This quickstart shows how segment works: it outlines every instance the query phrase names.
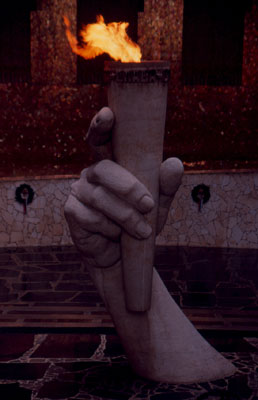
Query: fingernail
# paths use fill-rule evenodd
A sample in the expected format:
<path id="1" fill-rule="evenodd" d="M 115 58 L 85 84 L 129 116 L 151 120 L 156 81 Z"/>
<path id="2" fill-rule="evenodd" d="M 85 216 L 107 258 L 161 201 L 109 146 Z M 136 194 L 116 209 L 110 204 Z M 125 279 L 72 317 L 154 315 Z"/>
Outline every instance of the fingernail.
<path id="1" fill-rule="evenodd" d="M 137 224 L 136 229 L 136 231 L 138 235 L 142 238 L 148 238 L 150 235 L 152 231 L 152 229 L 149 225 L 142 221 L 141 221 Z"/>
<path id="2" fill-rule="evenodd" d="M 142 208 L 144 208 L 144 211 L 148 211 L 152 209 L 154 206 L 154 202 L 152 198 L 148 195 L 144 195 L 140 200 L 140 202 L 139 203 Z"/>

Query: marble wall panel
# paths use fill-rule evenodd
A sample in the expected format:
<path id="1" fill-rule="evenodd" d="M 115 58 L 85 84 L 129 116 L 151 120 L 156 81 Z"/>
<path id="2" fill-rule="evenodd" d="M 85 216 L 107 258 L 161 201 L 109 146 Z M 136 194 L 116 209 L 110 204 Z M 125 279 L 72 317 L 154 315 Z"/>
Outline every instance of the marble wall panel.
<path id="1" fill-rule="evenodd" d="M 242 248 L 258 248 L 258 177 L 257 173 L 211 173 L 197 174 L 185 174 L 182 185 L 177 194 L 172 205 L 167 222 L 162 232 L 157 239 L 157 244 L 162 245 L 178 245 L 201 246 Z M 193 188 L 200 184 L 204 184 L 209 187 L 211 196 L 209 200 L 199 212 L 198 204 L 193 201 L 191 195 Z"/>
<path id="2" fill-rule="evenodd" d="M 166 225 L 156 241 L 158 245 L 168 245 L 246 248 L 258 248 L 258 173 L 229 173 L 185 173 L 182 184 L 173 202 Z M 48 245 L 63 245 L 72 243 L 64 217 L 63 210 L 64 204 L 70 191 L 70 186 L 77 177 L 42 178 L 27 180 L 0 180 L 0 247 Z M 35 192 L 34 201 L 28 206 L 26 216 L 22 205 L 15 201 L 15 190 L 23 183 L 29 184 Z M 209 187 L 211 196 L 209 201 L 199 211 L 198 204 L 193 201 L 191 195 L 193 188 L 200 184 L 204 184 Z"/>
<path id="3" fill-rule="evenodd" d="M 70 187 L 74 179 L 35 179 L 23 181 L 2 181 L 0 184 L 0 247 L 13 246 L 59 245 L 71 243 L 67 225 L 64 219 L 63 209 L 64 203 L 70 191 Z M 24 214 L 23 205 L 15 201 L 15 190 L 23 183 L 29 184 L 35 193 L 32 203 L 27 206 L 27 213 Z"/>

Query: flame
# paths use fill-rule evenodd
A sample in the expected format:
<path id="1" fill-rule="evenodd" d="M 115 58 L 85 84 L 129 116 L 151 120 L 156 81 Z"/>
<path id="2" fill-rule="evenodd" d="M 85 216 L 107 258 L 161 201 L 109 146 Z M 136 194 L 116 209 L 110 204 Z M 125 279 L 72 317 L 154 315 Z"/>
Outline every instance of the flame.
<path id="1" fill-rule="evenodd" d="M 82 39 L 82 45 L 79 44 L 75 36 L 71 33 L 70 26 L 70 20 L 64 15 L 64 22 L 66 26 L 66 35 L 73 52 L 86 59 L 94 58 L 99 55 L 105 53 L 109 54 L 113 59 L 117 61 L 119 60 L 123 62 L 140 62 L 142 57 L 140 47 L 129 38 L 126 32 L 129 24 L 125 22 L 114 22 L 107 24 L 105 24 L 103 16 L 99 15 L 96 23 L 86 25 L 80 32 L 80 35 Z"/>

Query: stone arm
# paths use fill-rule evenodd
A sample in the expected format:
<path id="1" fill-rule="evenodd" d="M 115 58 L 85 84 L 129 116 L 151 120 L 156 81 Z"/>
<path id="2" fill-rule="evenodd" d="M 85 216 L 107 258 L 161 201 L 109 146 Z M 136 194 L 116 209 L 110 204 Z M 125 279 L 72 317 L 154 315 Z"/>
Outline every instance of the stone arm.
<path id="1" fill-rule="evenodd" d="M 120 242 L 121 231 L 124 230 L 139 240 L 147 238 L 151 234 L 151 229 L 144 219 L 144 214 L 150 211 L 154 203 L 148 190 L 134 176 L 111 160 L 110 130 L 115 120 L 111 109 L 103 108 L 93 120 L 88 133 L 88 141 L 94 148 L 99 158 L 104 156 L 105 160 L 101 161 L 82 171 L 80 179 L 72 185 L 71 193 L 65 206 L 65 213 L 73 240 L 82 255 L 83 260 L 110 314 L 133 369 L 141 376 L 154 380 L 173 383 L 190 383 L 217 379 L 230 375 L 235 371 L 234 367 L 205 341 L 185 316 L 170 295 L 155 269 L 153 276 L 151 308 L 146 312 L 130 312 L 126 309 L 121 265 Z M 172 158 L 165 161 L 160 167 L 160 192 L 157 234 L 161 230 L 165 222 L 173 198 L 181 182 L 183 170 L 182 164 L 178 159 Z"/>

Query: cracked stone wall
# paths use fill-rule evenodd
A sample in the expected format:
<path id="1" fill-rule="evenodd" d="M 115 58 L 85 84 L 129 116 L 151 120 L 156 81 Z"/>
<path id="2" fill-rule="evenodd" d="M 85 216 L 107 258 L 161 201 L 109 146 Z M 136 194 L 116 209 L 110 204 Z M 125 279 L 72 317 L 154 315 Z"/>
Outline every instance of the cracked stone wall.
<path id="1" fill-rule="evenodd" d="M 258 173 L 208 173 L 206 174 L 184 174 L 183 183 L 174 200 L 167 223 L 161 234 L 157 239 L 157 243 L 161 245 L 179 245 L 200 246 L 223 247 L 257 248 L 258 226 Z M 192 189 L 199 184 L 206 184 L 210 189 L 211 198 L 199 212 L 198 205 L 192 200 L 191 195 Z"/>
<path id="2" fill-rule="evenodd" d="M 36 179 L 22 181 L 11 181 L 1 180 L 0 185 L 0 247 L 9 246 L 61 245 L 71 243 L 71 241 L 67 226 L 64 219 L 63 208 L 66 199 L 70 191 L 70 187 L 74 179 Z M 24 213 L 23 205 L 15 201 L 15 190 L 23 183 L 30 185 L 34 192 L 34 198 L 32 203 L 28 205 L 26 216 Z"/>
<path id="3" fill-rule="evenodd" d="M 157 245 L 168 245 L 249 248 L 258 248 L 257 240 L 258 232 L 258 172 L 248 173 L 244 172 L 232 173 L 225 173 L 185 173 L 182 185 L 177 194 L 172 205 L 167 222 L 162 232 L 157 238 Z M 70 191 L 70 187 L 76 178 L 75 176 L 66 177 L 36 178 L 29 180 L 8 180 L 8 178 L 0 180 L 0 247 L 27 246 L 63 245 L 72 243 L 64 217 L 63 212 L 64 203 Z M 23 183 L 29 184 L 35 192 L 34 200 L 28 207 L 26 216 L 22 205 L 15 201 L 15 190 Z M 210 199 L 199 212 L 197 204 L 192 200 L 191 193 L 194 187 L 200 184 L 209 186 L 211 195 Z"/>

